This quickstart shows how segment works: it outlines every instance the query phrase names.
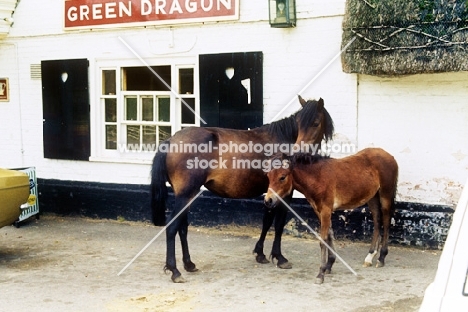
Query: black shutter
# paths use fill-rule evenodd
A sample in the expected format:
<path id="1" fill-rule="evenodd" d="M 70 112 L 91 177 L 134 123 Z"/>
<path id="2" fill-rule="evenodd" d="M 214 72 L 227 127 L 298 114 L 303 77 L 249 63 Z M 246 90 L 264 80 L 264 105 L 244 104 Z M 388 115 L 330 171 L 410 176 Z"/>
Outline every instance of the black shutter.
<path id="1" fill-rule="evenodd" d="M 201 123 L 202 126 L 212 126 L 237 129 L 245 129 L 257 127 L 263 125 L 263 56 L 262 52 L 246 52 L 244 53 L 230 53 L 220 54 L 200 55 L 199 59 L 200 87 L 200 104 L 201 116 L 208 124 Z M 241 82 L 246 79 L 250 79 L 250 103 L 248 103 L 248 92 Z M 234 75 L 230 80 L 226 74 L 226 68 L 234 67 Z"/>
<path id="2" fill-rule="evenodd" d="M 78 160 L 88 160 L 90 155 L 90 121 L 89 102 L 88 79 L 88 59 L 73 59 L 71 60 L 54 60 L 41 62 L 42 88 L 43 112 L 43 138 L 44 158 Z"/>

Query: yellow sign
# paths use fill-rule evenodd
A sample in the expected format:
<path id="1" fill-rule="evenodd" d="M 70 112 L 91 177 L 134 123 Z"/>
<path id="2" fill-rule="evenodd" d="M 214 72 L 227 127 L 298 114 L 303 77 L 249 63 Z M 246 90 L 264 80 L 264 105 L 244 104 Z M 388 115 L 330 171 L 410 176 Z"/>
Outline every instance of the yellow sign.
<path id="1" fill-rule="evenodd" d="M 30 207 L 31 206 L 35 205 L 36 201 L 36 195 L 32 194 L 30 194 L 29 199 L 28 197 L 27 203 Z"/>

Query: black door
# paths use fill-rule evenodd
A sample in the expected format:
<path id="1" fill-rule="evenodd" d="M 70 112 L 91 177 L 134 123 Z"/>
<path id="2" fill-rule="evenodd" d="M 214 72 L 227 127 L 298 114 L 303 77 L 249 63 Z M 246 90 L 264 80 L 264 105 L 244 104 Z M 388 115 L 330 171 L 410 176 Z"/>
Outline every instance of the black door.
<path id="1" fill-rule="evenodd" d="M 88 59 L 73 59 L 71 60 L 54 60 L 41 62 L 42 86 L 43 112 L 43 138 L 44 158 L 78 160 L 88 160 L 90 155 L 90 122 L 89 103 L 88 80 Z"/>
<path id="2" fill-rule="evenodd" d="M 208 123 L 201 126 L 212 126 L 237 129 L 246 129 L 253 128 L 263 125 L 263 56 L 262 52 L 246 52 L 244 53 L 228 53 L 220 54 L 200 55 L 199 60 L 200 86 L 200 103 L 201 117 Z"/>

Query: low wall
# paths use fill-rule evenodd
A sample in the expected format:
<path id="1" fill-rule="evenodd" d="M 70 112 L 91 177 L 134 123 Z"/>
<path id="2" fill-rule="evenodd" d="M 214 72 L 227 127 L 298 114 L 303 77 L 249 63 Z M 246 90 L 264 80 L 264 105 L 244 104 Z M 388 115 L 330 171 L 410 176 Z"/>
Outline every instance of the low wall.
<path id="1" fill-rule="evenodd" d="M 151 217 L 149 202 L 149 186 L 54 180 L 38 179 L 40 211 L 62 215 L 78 215 L 94 218 L 123 219 L 133 221 L 149 221 Z M 392 223 L 390 238 L 392 244 L 415 246 L 433 249 L 442 249 L 452 220 L 453 211 L 450 207 L 401 202 L 397 202 L 395 214 Z M 249 225 L 258 226 L 260 232 L 264 206 L 262 197 L 251 199 L 229 199 L 216 196 L 206 190 L 201 196 L 194 201 L 190 209 L 189 220 L 192 225 L 212 226 L 229 225 Z M 373 229 L 372 217 L 366 206 L 349 211 L 334 212 L 332 220 L 336 239 L 343 238 L 366 241 L 370 240 Z M 315 231 L 319 228 L 319 222 L 309 204 L 303 199 L 294 199 L 291 206 Z M 289 213 L 287 225 L 284 230 L 296 236 L 307 236 L 312 235 L 308 229 L 294 220 L 292 213 Z M 168 210 L 174 205 L 174 196 L 170 192 L 168 202 Z"/>

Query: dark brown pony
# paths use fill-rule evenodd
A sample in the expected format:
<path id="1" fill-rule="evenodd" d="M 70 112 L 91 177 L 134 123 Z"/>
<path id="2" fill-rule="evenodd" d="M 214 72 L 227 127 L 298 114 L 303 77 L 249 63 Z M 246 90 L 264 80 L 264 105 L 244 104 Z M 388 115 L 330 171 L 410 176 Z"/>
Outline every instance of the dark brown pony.
<path id="1" fill-rule="evenodd" d="M 169 217 L 170 221 L 182 210 L 199 191 L 201 186 L 220 196 L 230 198 L 251 198 L 260 196 L 267 191 L 268 181 L 265 165 L 272 154 L 261 152 L 257 148 L 288 143 L 318 144 L 324 139 L 329 140 L 333 133 L 333 123 L 321 99 L 317 101 L 305 101 L 299 96 L 302 108 L 291 116 L 251 130 L 238 130 L 219 128 L 203 128 L 193 127 L 183 129 L 161 144 L 153 160 L 151 187 L 151 203 L 153 214 L 153 224 L 164 225 L 166 218 L 165 212 L 166 208 L 165 204 L 168 193 L 166 185 L 166 180 L 171 184 L 175 197 L 175 206 Z M 184 267 L 186 271 L 191 272 L 198 270 L 190 258 L 187 239 L 188 222 L 186 210 L 168 226 L 166 232 L 167 249 L 165 270 L 170 270 L 172 274 L 171 279 L 175 282 L 185 282 L 176 266 L 175 249 L 175 237 L 178 232 L 181 241 Z M 263 245 L 267 232 L 275 219 L 275 237 L 271 255 L 278 260 L 278 265 L 288 265 L 288 261 L 281 253 L 281 237 L 286 218 L 287 210 L 285 206 L 279 209 L 265 211 L 261 236 L 254 249 L 257 261 L 263 263 L 268 262 L 263 253 Z M 240 146 L 249 147 L 252 151 L 241 150 Z M 179 151 L 186 147 L 193 150 Z"/>
<path id="2" fill-rule="evenodd" d="M 389 229 L 394 210 L 393 206 L 396 190 L 398 171 L 398 166 L 393 156 L 379 148 L 367 148 L 354 155 L 339 159 L 334 159 L 321 156 L 301 153 L 292 156 L 280 155 L 272 158 L 272 162 L 276 161 L 276 166 L 268 173 L 269 183 L 269 188 L 264 200 L 267 207 L 273 208 L 280 203 L 278 196 L 285 199 L 295 190 L 301 192 L 313 208 L 321 224 L 320 236 L 332 249 L 334 240 L 331 222 L 331 215 L 333 211 L 341 209 L 352 209 L 363 205 L 367 202 L 373 217 L 374 230 L 369 253 L 364 261 L 364 266 L 372 266 L 372 262 L 379 249 L 380 239 L 380 230 L 383 229 L 380 253 L 376 267 L 384 266 L 385 260 L 388 250 Z M 317 283 L 323 283 L 325 273 L 330 273 L 332 266 L 335 261 L 335 256 L 321 241 L 321 266 L 317 279 Z"/>

